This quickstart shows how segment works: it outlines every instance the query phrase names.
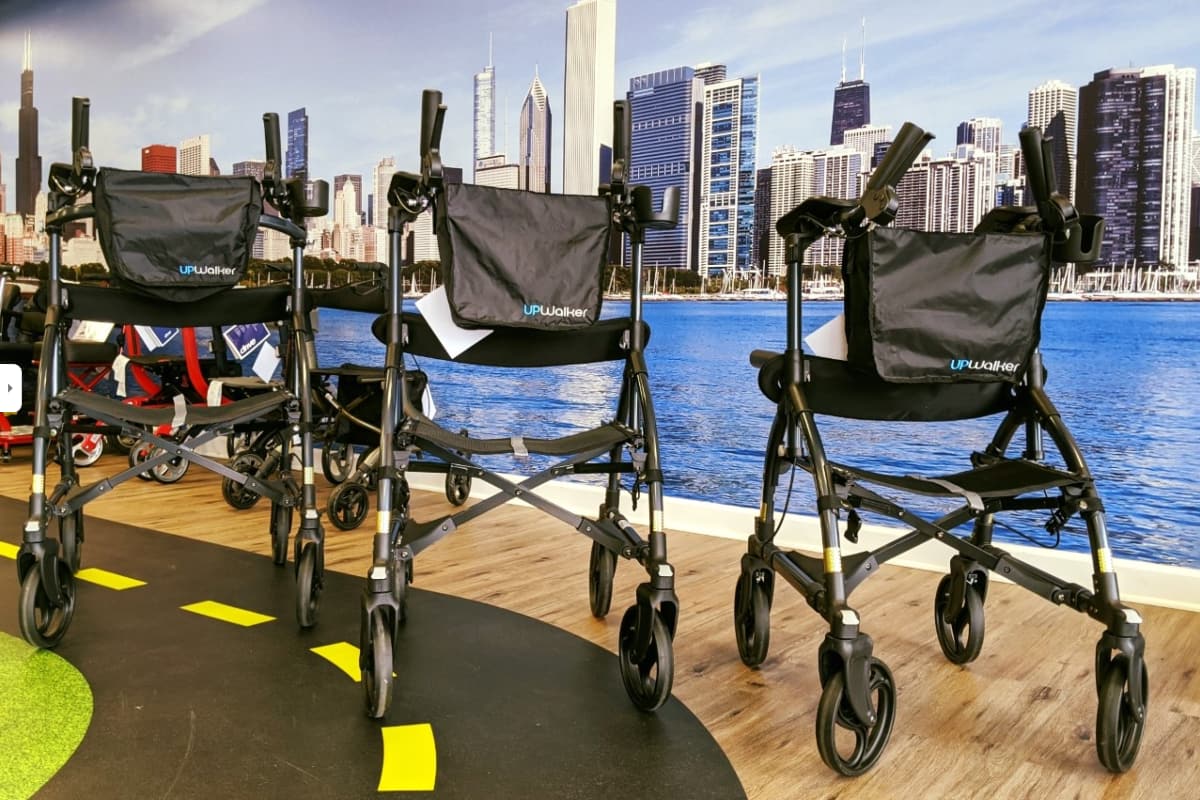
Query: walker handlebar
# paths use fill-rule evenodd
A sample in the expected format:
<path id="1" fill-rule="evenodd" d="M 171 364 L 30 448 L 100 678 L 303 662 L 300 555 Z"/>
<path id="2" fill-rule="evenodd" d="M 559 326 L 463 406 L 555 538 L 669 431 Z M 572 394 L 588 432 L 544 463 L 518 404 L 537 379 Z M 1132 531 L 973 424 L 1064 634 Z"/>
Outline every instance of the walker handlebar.
<path id="1" fill-rule="evenodd" d="M 281 147 L 279 119 L 277 112 L 268 112 L 263 114 L 264 135 L 265 143 L 266 163 L 264 167 L 264 183 L 268 183 L 272 187 L 277 186 L 282 178 L 280 173 Z"/>
<path id="2" fill-rule="evenodd" d="M 420 136 L 420 154 L 423 158 L 432 151 L 440 149 L 440 140 L 446 107 L 442 102 L 442 93 L 437 90 L 425 89 L 422 94 L 422 100 Z"/>
<path id="3" fill-rule="evenodd" d="M 867 192 L 887 187 L 893 187 L 899 182 L 929 141 L 935 136 L 912 123 L 906 121 L 887 150 L 881 162 L 872 174 L 866 186 Z"/>
<path id="4" fill-rule="evenodd" d="M 72 150 L 76 153 L 88 149 L 89 141 L 89 121 L 90 99 L 85 97 L 74 97 L 72 103 Z"/>

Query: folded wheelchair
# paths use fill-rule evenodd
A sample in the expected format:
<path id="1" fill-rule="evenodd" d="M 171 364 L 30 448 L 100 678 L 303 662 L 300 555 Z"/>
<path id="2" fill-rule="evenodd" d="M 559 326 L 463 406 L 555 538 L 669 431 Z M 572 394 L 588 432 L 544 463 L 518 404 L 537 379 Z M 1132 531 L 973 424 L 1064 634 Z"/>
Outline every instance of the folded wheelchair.
<path id="1" fill-rule="evenodd" d="M 655 419 L 644 353 L 649 331 L 642 318 L 641 253 L 646 229 L 673 227 L 678 211 L 678 194 L 669 190 L 656 213 L 649 188 L 625 185 L 629 116 L 626 104 L 616 103 L 611 183 L 596 197 L 551 195 L 444 182 L 438 147 L 445 113 L 440 92 L 425 90 L 421 103 L 421 175 L 395 173 L 388 190 L 390 247 L 387 311 L 372 328 L 387 348 L 379 453 L 376 533 L 361 614 L 360 661 L 368 716 L 379 719 L 387 712 L 393 688 L 393 642 L 406 616 L 406 597 L 415 556 L 462 525 L 515 498 L 563 521 L 593 541 L 588 574 L 591 612 L 601 618 L 609 612 L 617 556 L 638 561 L 648 573 L 619 627 L 619 664 L 624 686 L 636 708 L 654 711 L 669 698 L 673 675 L 672 645 L 678 605 L 663 527 L 662 479 Z M 421 413 L 405 379 L 406 354 L 479 366 L 525 368 L 618 361 L 625 364 L 614 420 L 599 427 L 553 439 L 521 437 L 479 438 L 446 430 Z M 450 310 L 459 326 L 492 330 L 480 341 L 452 357 L 422 315 L 402 311 L 399 248 L 403 226 L 433 206 Z M 409 519 L 407 474 L 411 472 L 445 474 L 460 503 L 466 500 L 471 480 L 480 479 L 500 491 L 448 517 L 424 521 Z M 627 317 L 600 320 L 603 272 L 614 227 L 622 228 L 632 243 L 634 285 Z M 533 491 L 558 476 L 607 474 L 607 493 L 596 518 L 580 517 Z M 542 455 L 556 460 L 552 466 L 516 482 L 479 465 L 472 456 Z M 619 494 L 626 487 L 637 497 L 643 484 L 648 487 L 650 530 L 645 542 L 619 509 Z"/>
<path id="2" fill-rule="evenodd" d="M 305 314 L 307 299 L 301 272 L 305 241 L 304 218 L 324 214 L 329 190 L 323 181 L 314 183 L 315 202 L 308 204 L 300 180 L 281 181 L 278 116 L 263 115 L 268 159 L 263 184 L 250 177 L 203 177 L 95 168 L 88 146 L 89 100 L 74 98 L 72 122 L 73 162 L 51 166 L 47 228 L 50 237 L 49 298 L 37 380 L 29 512 L 17 558 L 20 630 L 27 641 L 42 648 L 58 645 L 70 625 L 76 602 L 74 576 L 80 567 L 84 537 L 83 506 L 131 478 L 178 459 L 248 483 L 272 502 L 270 530 L 275 563 L 284 564 L 295 509 L 302 517 L 295 543 L 298 623 L 304 628 L 315 624 L 323 567 L 323 540 L 313 479 L 307 354 L 313 348 Z M 72 319 L 165 326 L 207 326 L 266 321 L 280 322 L 289 332 L 292 350 L 286 385 L 220 406 L 193 406 L 180 395 L 167 407 L 134 406 L 71 386 L 66 379 L 66 333 Z M 289 473 L 275 481 L 257 481 L 197 451 L 204 443 L 233 432 L 236 426 L 260 419 L 283 420 L 299 438 L 304 481 L 298 488 Z M 83 486 L 67 435 L 76 417 L 85 417 L 154 447 L 144 460 L 117 474 Z M 60 276 L 61 233 L 65 223 L 93 217 L 114 286 L 65 285 Z M 294 252 L 290 284 L 256 289 L 238 289 L 259 226 L 289 235 Z M 47 465 L 54 447 L 62 476 L 50 492 L 46 490 Z M 265 198 L 281 216 L 262 213 Z M 51 520 L 58 521 L 58 538 L 50 532 Z M 92 204 L 77 203 L 85 194 L 92 194 Z"/>
<path id="3" fill-rule="evenodd" d="M 816 659 L 822 690 L 816 717 L 816 741 L 824 763 L 845 776 L 859 775 L 877 763 L 890 737 L 896 710 L 896 685 L 847 597 L 884 563 L 925 542 L 938 541 L 956 551 L 934 595 L 934 632 L 946 658 L 959 665 L 975 660 L 982 646 L 989 571 L 1053 602 L 1082 612 L 1106 626 L 1094 652 L 1098 703 L 1095 743 L 1101 763 L 1114 773 L 1127 770 L 1136 757 L 1145 721 L 1148 685 L 1139 615 L 1120 601 L 1100 496 L 1079 448 L 1047 393 L 1038 337 L 1052 261 L 1089 262 L 1098 256 L 1104 221 L 1079 214 L 1056 190 L 1049 144 L 1035 128 L 1020 133 L 1035 207 L 996 208 L 969 234 L 928 233 L 886 227 L 898 209 L 896 185 L 931 136 L 907 122 L 857 201 L 811 197 L 778 221 L 776 230 L 786 243 L 788 302 L 786 352 L 754 351 L 760 389 L 778 407 L 767 442 L 761 504 L 735 591 L 735 634 L 743 663 L 755 668 L 766 659 L 775 575 L 783 576 L 830 625 Z M 821 415 L 853 420 L 931 423 L 1003 415 L 989 444 L 970 455 L 970 469 L 935 475 L 890 474 L 837 462 L 826 454 L 816 419 Z M 801 352 L 801 265 L 805 250 L 828 233 L 842 237 L 847 361 L 819 357 Z M 1056 544 L 1069 520 L 1078 514 L 1086 525 L 1094 576 L 1091 590 L 1060 579 L 1006 552 L 992 540 L 995 527 L 1033 515 Z M 823 553 L 813 556 L 776 547 L 775 497 L 787 468 L 812 475 Z M 845 516 L 844 537 L 856 543 L 865 512 L 900 521 L 911 530 L 872 551 L 842 556 L 839 526 Z M 930 501 L 954 507 L 934 520 L 912 506 Z M 1021 452 L 1008 451 L 1022 437 Z"/>

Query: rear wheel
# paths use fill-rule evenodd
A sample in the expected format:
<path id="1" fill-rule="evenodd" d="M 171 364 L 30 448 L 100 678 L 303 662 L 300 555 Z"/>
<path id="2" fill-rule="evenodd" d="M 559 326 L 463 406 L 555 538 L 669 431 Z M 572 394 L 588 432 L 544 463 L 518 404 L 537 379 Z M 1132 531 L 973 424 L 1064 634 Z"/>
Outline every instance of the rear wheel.
<path id="1" fill-rule="evenodd" d="M 276 565 L 285 565 L 287 558 L 287 545 L 293 518 L 293 507 L 272 503 L 271 512 L 271 539 L 273 560 Z"/>
<path id="2" fill-rule="evenodd" d="M 253 507 L 260 498 L 259 494 L 245 485 L 231 478 L 225 477 L 222 481 L 222 495 L 228 505 L 235 509 L 244 510 Z M 230 465 L 233 470 L 243 475 L 256 476 L 263 466 L 263 459 L 259 455 L 249 452 L 244 452 L 237 456 Z"/>
<path id="3" fill-rule="evenodd" d="M 81 564 L 81 557 L 84 534 L 84 527 L 82 510 L 78 510 L 68 515 L 59 519 L 59 531 L 62 550 L 62 558 L 70 568 L 73 575 L 79 571 Z"/>
<path id="4" fill-rule="evenodd" d="M 357 528 L 365 518 L 370 506 L 370 495 L 366 487 L 359 483 L 351 481 L 347 481 L 336 486 L 329 496 L 327 503 L 328 517 L 335 527 L 341 530 L 351 530 Z"/>
<path id="5" fill-rule="evenodd" d="M 734 615 L 735 633 L 740 657 L 748 667 L 757 667 L 764 662 L 768 652 L 770 633 L 770 616 L 771 600 L 764 580 L 759 580 L 757 574 L 743 572 L 739 577 L 735 591 Z"/>
<path id="6" fill-rule="evenodd" d="M 598 542 L 592 542 L 589 564 L 589 599 L 591 612 L 594 617 L 602 619 L 609 613 L 611 606 L 613 583 L 616 566 L 616 554 L 606 548 Z"/>

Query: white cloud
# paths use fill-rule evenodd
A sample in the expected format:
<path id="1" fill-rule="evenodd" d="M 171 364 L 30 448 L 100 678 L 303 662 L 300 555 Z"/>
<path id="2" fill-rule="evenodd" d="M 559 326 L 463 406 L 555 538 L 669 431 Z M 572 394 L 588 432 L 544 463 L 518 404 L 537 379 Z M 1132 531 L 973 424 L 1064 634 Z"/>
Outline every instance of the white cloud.
<path id="1" fill-rule="evenodd" d="M 128 13 L 141 15 L 153 24 L 163 26 L 158 30 L 150 33 L 151 39 L 145 43 L 122 52 L 113 63 L 116 70 L 126 70 L 136 68 L 176 53 L 213 30 L 241 17 L 263 5 L 268 0 L 226 0 L 210 3 L 196 3 L 189 0 L 134 0 L 127 5 Z"/>

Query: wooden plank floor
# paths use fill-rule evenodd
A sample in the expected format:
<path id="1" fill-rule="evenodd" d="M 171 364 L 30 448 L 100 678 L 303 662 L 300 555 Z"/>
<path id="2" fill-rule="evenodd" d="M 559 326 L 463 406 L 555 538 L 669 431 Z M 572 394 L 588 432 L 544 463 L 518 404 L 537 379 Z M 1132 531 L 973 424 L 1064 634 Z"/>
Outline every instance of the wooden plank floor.
<path id="1" fill-rule="evenodd" d="M 1096 706 L 1092 660 L 1100 625 L 1011 586 L 992 583 L 987 604 L 987 639 L 980 659 L 963 669 L 942 657 L 932 629 L 932 599 L 938 575 L 887 566 L 852 596 L 879 655 L 891 667 L 898 685 L 897 717 L 890 745 L 874 771 L 856 779 L 841 779 L 824 766 L 816 750 L 813 730 L 819 687 L 814 658 L 827 627 L 781 580 L 771 618 L 771 654 L 759 670 L 750 670 L 740 663 L 732 630 L 732 596 L 744 543 L 678 532 L 669 538 L 670 559 L 676 568 L 681 615 L 675 642 L 675 695 L 703 721 L 724 749 L 752 800 L 800 798 L 961 797 L 1018 798 L 1200 798 L 1200 675 L 1200 614 L 1143 606 L 1151 696 L 1150 716 L 1138 761 L 1131 773 L 1113 777 L 1098 764 L 1093 741 Z M 457 531 L 421 555 L 416 562 L 416 587 L 493 604 L 553 624 L 615 652 L 618 623 L 644 573 L 629 561 L 618 564 L 612 614 L 597 621 L 588 612 L 586 582 L 589 541 L 552 518 L 524 508 L 504 507 Z M 269 553 L 266 504 L 238 513 L 221 501 L 217 478 L 194 467 L 180 483 L 169 487 L 134 480 L 88 506 L 88 514 L 261 553 Z M 327 567 L 364 576 L 369 560 L 371 523 L 351 533 L 327 529 Z M 29 479 L 28 449 L 0 468 L 0 495 L 26 499 Z M 413 516 L 423 520 L 450 508 L 439 494 L 416 492 Z M 114 472 L 121 462 L 108 458 L 83 473 L 86 481 Z M 10 534 L 23 520 L 5 519 Z"/>

